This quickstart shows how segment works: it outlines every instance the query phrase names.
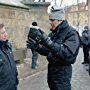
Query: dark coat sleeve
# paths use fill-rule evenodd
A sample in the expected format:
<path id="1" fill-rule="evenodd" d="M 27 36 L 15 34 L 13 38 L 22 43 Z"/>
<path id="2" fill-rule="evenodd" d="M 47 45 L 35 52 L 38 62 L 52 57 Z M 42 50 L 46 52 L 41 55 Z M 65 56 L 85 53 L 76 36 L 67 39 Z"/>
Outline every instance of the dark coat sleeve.
<path id="1" fill-rule="evenodd" d="M 54 60 L 54 62 L 62 62 L 67 64 L 71 64 L 74 63 L 79 50 L 79 46 L 80 46 L 80 40 L 78 34 L 75 31 L 74 33 L 69 33 L 68 37 L 66 37 L 65 41 L 62 43 L 63 44 L 55 43 L 53 51 L 51 51 L 51 54 L 52 54 L 53 58 L 55 57 L 56 59 L 53 59 Z M 56 49 L 57 49 L 57 50 Z M 57 51 L 57 52 L 56 52 Z"/>
<path id="2" fill-rule="evenodd" d="M 47 56 L 50 51 L 46 48 L 46 47 L 42 46 L 38 48 L 37 52 L 40 54 L 44 56 Z"/>

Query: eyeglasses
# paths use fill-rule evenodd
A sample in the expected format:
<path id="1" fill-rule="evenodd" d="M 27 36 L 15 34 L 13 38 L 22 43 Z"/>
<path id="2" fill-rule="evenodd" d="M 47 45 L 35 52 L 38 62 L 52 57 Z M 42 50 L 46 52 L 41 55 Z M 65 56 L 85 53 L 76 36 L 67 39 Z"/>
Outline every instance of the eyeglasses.
<path id="1" fill-rule="evenodd" d="M 50 21 L 55 21 L 55 19 L 50 19 Z"/>

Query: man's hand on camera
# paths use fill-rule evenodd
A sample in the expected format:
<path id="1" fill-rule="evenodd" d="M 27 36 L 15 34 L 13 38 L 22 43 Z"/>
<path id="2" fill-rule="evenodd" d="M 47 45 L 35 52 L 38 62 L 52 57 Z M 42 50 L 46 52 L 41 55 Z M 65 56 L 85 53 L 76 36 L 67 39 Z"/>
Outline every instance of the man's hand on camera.
<path id="1" fill-rule="evenodd" d="M 30 33 L 29 31 L 29 36 L 28 37 L 32 38 L 34 40 L 38 43 L 42 41 L 46 40 L 47 36 L 41 29 L 31 28 Z"/>
<path id="2" fill-rule="evenodd" d="M 32 40 L 34 39 L 29 39 L 29 41 L 27 41 L 27 48 L 35 50 L 38 50 L 39 46 L 38 42 L 37 44 L 36 41 Z"/>
<path id="3" fill-rule="evenodd" d="M 58 50 L 58 48 L 55 48 L 61 46 L 56 43 L 53 43 L 53 42 L 50 37 L 49 37 L 44 33 L 45 32 L 39 29 L 36 30 L 33 30 L 31 35 L 30 33 L 30 38 L 31 38 L 39 44 L 42 45 L 48 49 L 52 51 L 57 52 Z M 33 33 L 33 31 L 34 31 L 34 32 Z M 33 45 L 32 46 L 33 48 Z"/>
<path id="4" fill-rule="evenodd" d="M 31 32 L 29 35 L 29 37 L 36 41 L 38 43 L 39 43 L 49 49 L 51 49 L 53 47 L 53 43 L 51 39 L 50 40 L 50 36 L 49 38 L 45 33 L 45 32 L 40 29 L 37 29 L 33 28 L 33 30 L 32 28 L 30 32 Z"/>

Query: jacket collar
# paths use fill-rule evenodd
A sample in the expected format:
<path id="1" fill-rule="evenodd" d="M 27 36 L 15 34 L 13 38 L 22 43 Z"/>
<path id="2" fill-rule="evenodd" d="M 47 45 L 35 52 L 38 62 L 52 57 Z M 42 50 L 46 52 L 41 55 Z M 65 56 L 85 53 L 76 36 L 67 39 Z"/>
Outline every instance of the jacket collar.
<path id="1" fill-rule="evenodd" d="M 8 40 L 4 41 L 0 41 L 0 48 L 4 47 L 8 47 Z"/>
<path id="2" fill-rule="evenodd" d="M 55 30 L 51 31 L 54 33 L 59 32 L 63 32 L 68 26 L 69 28 L 69 25 L 66 19 L 65 21 L 64 21 L 55 28 Z"/>

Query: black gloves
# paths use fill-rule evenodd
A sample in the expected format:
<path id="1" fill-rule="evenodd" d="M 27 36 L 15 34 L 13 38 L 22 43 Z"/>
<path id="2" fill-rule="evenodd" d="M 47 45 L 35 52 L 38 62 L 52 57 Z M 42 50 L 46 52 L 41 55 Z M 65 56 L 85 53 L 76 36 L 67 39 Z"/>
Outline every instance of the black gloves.
<path id="1" fill-rule="evenodd" d="M 50 44 L 50 39 L 48 37 L 41 29 L 31 28 L 30 27 L 30 31 L 28 37 L 28 41 L 30 37 L 31 38 L 36 41 L 36 42 L 44 45 L 44 46 L 48 44 L 49 42 Z"/>
<path id="2" fill-rule="evenodd" d="M 37 51 L 39 47 L 39 45 L 40 44 L 36 43 L 37 42 L 32 39 L 30 37 L 28 42 L 27 40 L 27 48 L 29 48 Z"/>
<path id="3" fill-rule="evenodd" d="M 57 48 L 60 48 L 60 44 L 59 46 L 58 44 L 53 42 L 50 37 L 49 37 L 44 33 L 45 32 L 40 29 L 32 28 L 31 28 L 29 32 L 28 39 L 29 42 L 27 42 L 27 48 L 33 49 L 37 51 L 38 51 L 39 47 L 40 49 L 42 45 L 49 50 L 54 53 L 58 53 L 56 52 L 60 49 Z"/>
<path id="4" fill-rule="evenodd" d="M 44 33 L 45 32 L 40 29 L 32 28 L 31 27 L 28 37 L 28 39 L 31 38 L 37 42 L 35 43 L 39 43 L 44 46 L 48 49 L 52 50 L 55 49 L 54 51 L 58 51 L 57 50 L 55 47 L 56 43 L 55 45 L 50 38 L 51 37 L 49 37 Z"/>
<path id="5" fill-rule="evenodd" d="M 30 28 L 30 30 L 28 36 L 28 41 L 30 37 L 31 38 L 37 42 L 38 43 L 42 42 L 40 41 L 45 41 L 47 38 L 47 36 L 42 30 L 34 28 Z"/>

